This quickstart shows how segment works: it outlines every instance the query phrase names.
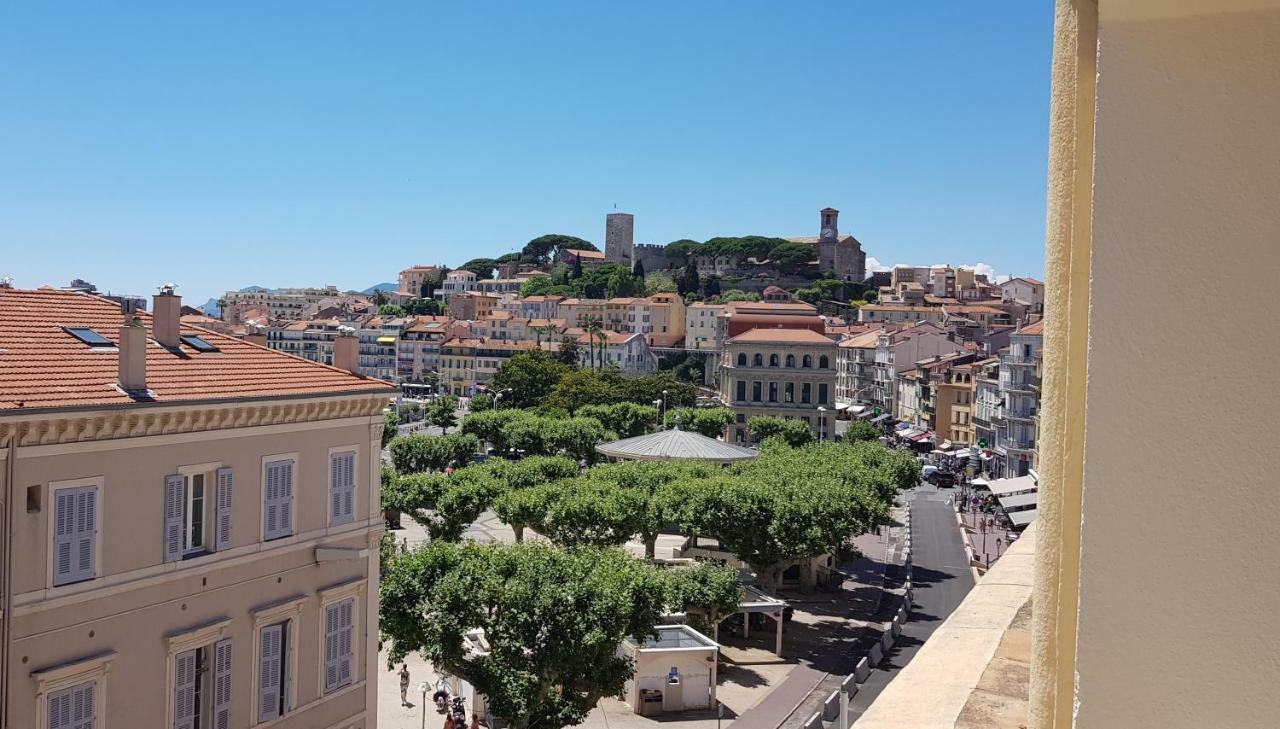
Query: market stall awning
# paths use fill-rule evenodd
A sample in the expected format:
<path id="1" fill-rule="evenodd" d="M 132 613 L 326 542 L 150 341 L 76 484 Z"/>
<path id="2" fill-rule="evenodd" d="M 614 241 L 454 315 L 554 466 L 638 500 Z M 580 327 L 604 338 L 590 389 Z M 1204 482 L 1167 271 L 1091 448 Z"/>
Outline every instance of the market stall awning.
<path id="1" fill-rule="evenodd" d="M 376 343 L 384 345 L 394 344 L 399 340 L 394 336 L 381 336 L 376 339 Z"/>
<path id="2" fill-rule="evenodd" d="M 1030 476 L 1022 476 L 1014 478 L 998 479 L 989 483 L 987 488 L 997 497 L 1001 495 L 1019 493 L 1037 490 L 1037 485 L 1034 479 Z"/>
<path id="3" fill-rule="evenodd" d="M 912 437 L 911 440 L 918 442 L 929 440 L 934 440 L 936 436 L 932 431 L 928 431 Z"/>
<path id="4" fill-rule="evenodd" d="M 673 460 L 692 460 L 727 463 L 749 460 L 758 456 L 758 451 L 724 442 L 695 433 L 674 428 L 621 440 L 597 446 L 596 451 L 603 455 L 624 460 L 645 460 L 650 461 Z"/>
<path id="5" fill-rule="evenodd" d="M 1002 507 L 1011 513 L 1015 510 L 1027 507 L 1036 507 L 1038 500 L 1038 492 L 1014 494 L 998 496 L 997 500 Z"/>
<path id="6" fill-rule="evenodd" d="M 1023 527 L 1031 523 L 1037 517 L 1037 509 L 1030 509 L 1028 510 L 1009 512 L 1007 515 L 1011 522 L 1016 527 Z"/>
<path id="7" fill-rule="evenodd" d="M 887 413 L 884 413 L 880 415 L 873 418 L 870 422 L 874 424 L 878 424 L 887 420 L 891 418 L 891 415 Z"/>

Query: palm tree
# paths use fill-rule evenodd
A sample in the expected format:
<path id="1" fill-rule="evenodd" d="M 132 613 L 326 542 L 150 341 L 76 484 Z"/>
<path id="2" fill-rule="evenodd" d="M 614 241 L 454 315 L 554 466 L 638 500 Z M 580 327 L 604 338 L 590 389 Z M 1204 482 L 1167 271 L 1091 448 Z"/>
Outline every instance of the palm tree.
<path id="1" fill-rule="evenodd" d="M 595 343 L 596 337 L 602 333 L 603 327 L 601 318 L 597 316 L 593 316 L 587 318 L 584 328 L 588 335 L 589 351 L 589 356 L 588 361 L 589 365 L 594 365 L 595 361 Z"/>
<path id="2" fill-rule="evenodd" d="M 604 362 L 607 342 L 607 332 L 601 330 L 595 335 L 599 338 L 600 342 L 598 350 L 599 365 L 597 369 L 603 369 Z"/>

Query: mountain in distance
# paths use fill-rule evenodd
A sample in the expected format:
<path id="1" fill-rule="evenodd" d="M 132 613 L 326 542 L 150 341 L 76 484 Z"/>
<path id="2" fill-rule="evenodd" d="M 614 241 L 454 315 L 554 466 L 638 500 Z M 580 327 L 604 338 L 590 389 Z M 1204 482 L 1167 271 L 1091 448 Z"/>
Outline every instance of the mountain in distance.
<path id="1" fill-rule="evenodd" d="M 379 283 L 362 290 L 359 293 L 366 295 L 371 295 L 378 291 L 398 291 L 398 283 L 393 283 L 385 282 L 383 283 Z"/>

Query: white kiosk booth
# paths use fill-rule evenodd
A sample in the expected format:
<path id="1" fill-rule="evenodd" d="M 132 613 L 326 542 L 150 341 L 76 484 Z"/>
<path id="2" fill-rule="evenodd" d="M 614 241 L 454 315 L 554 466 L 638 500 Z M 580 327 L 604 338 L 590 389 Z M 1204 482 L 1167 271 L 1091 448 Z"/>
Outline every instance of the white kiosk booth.
<path id="1" fill-rule="evenodd" d="M 657 638 L 638 641 L 629 637 L 620 647 L 619 652 L 632 658 L 635 670 L 633 678 L 625 684 L 624 697 L 635 713 L 648 716 L 694 709 L 707 709 L 714 706 L 717 676 L 718 644 L 687 625 L 657 625 Z"/>

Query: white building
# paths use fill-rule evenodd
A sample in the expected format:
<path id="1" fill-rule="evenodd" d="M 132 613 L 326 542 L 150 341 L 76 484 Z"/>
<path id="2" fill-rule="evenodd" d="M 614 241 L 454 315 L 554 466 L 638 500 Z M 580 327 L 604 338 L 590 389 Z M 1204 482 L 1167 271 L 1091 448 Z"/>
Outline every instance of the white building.
<path id="1" fill-rule="evenodd" d="M 439 289 L 434 293 L 434 297 L 443 304 L 454 294 L 477 290 L 477 275 L 473 272 L 466 270 L 457 270 L 447 273 Z"/>
<path id="2" fill-rule="evenodd" d="M 594 337 L 588 333 L 583 333 L 578 337 L 579 349 L 579 364 L 584 367 L 596 366 L 589 360 L 594 349 L 595 364 L 599 364 L 603 356 L 603 367 L 615 367 L 624 374 L 645 374 L 657 369 L 657 357 L 650 349 L 645 336 L 640 333 L 628 333 L 604 331 Z M 603 337 L 603 355 L 599 352 L 602 342 Z"/>

